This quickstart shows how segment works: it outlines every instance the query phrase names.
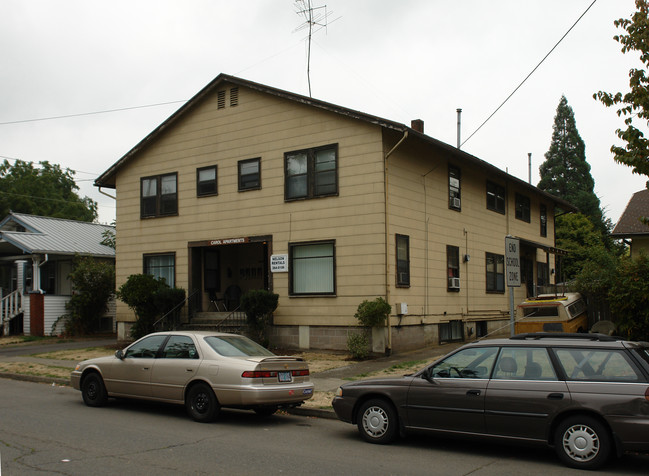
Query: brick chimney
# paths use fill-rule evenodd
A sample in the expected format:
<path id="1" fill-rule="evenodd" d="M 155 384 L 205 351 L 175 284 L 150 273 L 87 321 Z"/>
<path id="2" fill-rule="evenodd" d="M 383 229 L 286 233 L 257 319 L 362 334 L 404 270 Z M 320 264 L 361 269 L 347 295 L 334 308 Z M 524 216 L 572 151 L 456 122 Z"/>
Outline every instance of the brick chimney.
<path id="1" fill-rule="evenodd" d="M 423 133 L 424 133 L 424 121 L 420 119 L 416 119 L 411 121 L 411 128 L 418 132 Z"/>

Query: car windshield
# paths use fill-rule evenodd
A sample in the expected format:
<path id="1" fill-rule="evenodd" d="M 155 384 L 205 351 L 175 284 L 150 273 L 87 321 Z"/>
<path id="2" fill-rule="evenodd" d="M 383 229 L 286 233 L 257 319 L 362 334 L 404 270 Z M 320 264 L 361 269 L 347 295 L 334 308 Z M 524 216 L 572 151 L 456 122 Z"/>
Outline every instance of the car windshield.
<path id="1" fill-rule="evenodd" d="M 205 337 L 205 341 L 218 353 L 223 356 L 229 357 L 246 356 L 274 356 L 274 354 L 265 348 L 251 340 L 245 337 L 232 335 L 233 336 L 211 336 Z"/>

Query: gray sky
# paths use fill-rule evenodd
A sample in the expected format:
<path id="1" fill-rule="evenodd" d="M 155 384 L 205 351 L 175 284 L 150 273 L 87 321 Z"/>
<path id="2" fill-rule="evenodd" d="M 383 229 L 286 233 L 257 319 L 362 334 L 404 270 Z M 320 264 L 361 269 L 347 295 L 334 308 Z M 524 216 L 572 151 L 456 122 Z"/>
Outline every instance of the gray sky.
<path id="1" fill-rule="evenodd" d="M 92 182 L 104 171 L 211 80 L 222 72 L 308 96 L 306 30 L 296 31 L 303 23 L 292 0 L 1 0 L 0 5 L 0 157 L 37 162 L 46 160 L 77 171 L 80 194 L 99 201 L 100 222 L 112 222 L 115 214 L 115 202 L 99 194 Z M 314 0 L 313 6 L 326 6 L 330 24 L 313 36 L 310 68 L 312 97 L 410 125 L 411 119 L 424 119 L 426 134 L 455 146 L 456 142 L 456 108 L 462 108 L 462 140 L 467 139 L 520 83 L 591 4 L 590 0 Z M 640 63 L 635 55 L 623 55 L 612 37 L 621 32 L 613 24 L 614 19 L 630 17 L 635 8 L 634 0 L 598 0 L 565 39 L 499 112 L 461 148 L 523 180 L 528 180 L 528 153 L 532 153 L 532 183 L 539 183 L 538 169 L 550 144 L 554 116 L 562 93 L 572 107 L 605 215 L 616 223 L 633 192 L 643 189 L 647 177 L 632 174 L 630 168 L 614 163 L 609 146 L 619 142 L 614 131 L 623 124 L 613 109 L 607 109 L 591 97 L 598 90 L 614 92 L 628 90 L 628 70 Z M 173 102 L 173 104 L 96 114 L 88 113 Z M 39 121 L 33 119 L 83 114 L 81 116 Z"/>

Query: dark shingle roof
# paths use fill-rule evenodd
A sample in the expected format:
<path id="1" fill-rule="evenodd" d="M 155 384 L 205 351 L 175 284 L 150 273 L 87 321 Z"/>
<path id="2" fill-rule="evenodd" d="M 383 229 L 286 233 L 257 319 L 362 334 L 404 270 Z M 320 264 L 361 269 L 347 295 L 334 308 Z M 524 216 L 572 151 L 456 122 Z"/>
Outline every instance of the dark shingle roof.
<path id="1" fill-rule="evenodd" d="M 637 235 L 649 235 L 649 226 L 640 221 L 640 217 L 649 217 L 649 190 L 646 189 L 633 194 L 612 233 L 613 236 L 622 237 Z"/>

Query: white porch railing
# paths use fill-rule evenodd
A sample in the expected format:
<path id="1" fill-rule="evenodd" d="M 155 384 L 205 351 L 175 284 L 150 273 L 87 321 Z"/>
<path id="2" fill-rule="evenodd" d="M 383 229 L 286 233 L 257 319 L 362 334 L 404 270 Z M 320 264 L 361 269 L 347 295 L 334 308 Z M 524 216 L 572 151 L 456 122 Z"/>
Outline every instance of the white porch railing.
<path id="1" fill-rule="evenodd" d="M 0 314 L 3 327 L 3 335 L 9 335 L 9 326 L 11 319 L 12 319 L 22 312 L 22 294 L 20 291 L 16 290 L 5 296 L 4 295 L 0 301 Z"/>

